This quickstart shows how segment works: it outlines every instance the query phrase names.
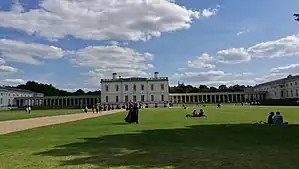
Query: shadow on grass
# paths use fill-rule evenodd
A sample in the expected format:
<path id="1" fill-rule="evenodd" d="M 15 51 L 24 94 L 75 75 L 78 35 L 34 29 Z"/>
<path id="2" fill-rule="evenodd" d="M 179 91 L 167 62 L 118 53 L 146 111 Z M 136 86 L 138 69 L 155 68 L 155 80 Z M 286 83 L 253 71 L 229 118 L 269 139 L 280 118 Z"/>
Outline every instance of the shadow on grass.
<path id="1" fill-rule="evenodd" d="M 61 161 L 61 166 L 66 166 L 90 164 L 103 168 L 116 167 L 141 168 L 141 169 L 158 168 L 190 169 L 195 168 L 223 169 L 244 168 L 248 169 L 271 168 L 289 168 L 298 168 L 297 157 L 299 153 L 298 145 L 299 141 L 299 126 L 296 125 L 279 127 L 249 124 L 238 124 L 224 125 L 206 125 L 190 126 L 185 128 L 173 129 L 165 129 L 149 130 L 131 134 L 109 135 L 96 138 L 84 138 L 79 142 L 58 146 L 48 151 L 35 154 L 40 156 L 63 157 L 70 156 L 67 161 Z"/>

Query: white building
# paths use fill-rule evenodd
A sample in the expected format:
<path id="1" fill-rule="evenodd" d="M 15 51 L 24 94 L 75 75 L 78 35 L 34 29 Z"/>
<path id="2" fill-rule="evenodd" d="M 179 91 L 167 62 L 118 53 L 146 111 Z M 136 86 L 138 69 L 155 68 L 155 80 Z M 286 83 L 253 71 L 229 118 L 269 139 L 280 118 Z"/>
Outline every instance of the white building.
<path id="1" fill-rule="evenodd" d="M 276 99 L 294 99 L 299 98 L 299 75 L 294 76 L 290 75 L 288 77 L 264 83 L 257 85 L 253 88 L 251 93 L 254 100 L 261 100 L 261 97 L 263 97 L 262 101 L 263 100 Z"/>
<path id="2" fill-rule="evenodd" d="M 136 102 L 140 102 L 146 104 L 150 107 L 156 106 L 160 107 L 168 104 L 169 98 L 169 86 L 168 77 L 158 77 L 158 72 L 155 72 L 154 78 L 141 78 L 137 77 L 127 78 L 122 78 L 120 75 L 118 78 L 116 73 L 113 73 L 113 79 L 101 79 L 101 104 L 122 104 L 131 101 Z"/>
<path id="3" fill-rule="evenodd" d="M 13 107 L 17 105 L 16 99 L 22 97 L 42 97 L 45 96 L 41 93 L 37 93 L 26 90 L 19 89 L 13 88 L 1 87 L 0 85 L 0 109 L 4 109 L 8 107 Z"/>

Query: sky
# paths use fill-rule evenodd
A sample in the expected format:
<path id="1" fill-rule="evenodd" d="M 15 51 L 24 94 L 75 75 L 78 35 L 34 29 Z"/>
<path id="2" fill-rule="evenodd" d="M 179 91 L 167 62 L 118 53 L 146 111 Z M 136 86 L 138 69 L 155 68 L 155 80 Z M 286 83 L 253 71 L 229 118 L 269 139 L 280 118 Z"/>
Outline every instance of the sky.
<path id="1" fill-rule="evenodd" d="M 0 0 L 0 85 L 16 85 L 32 81 L 52 84 L 58 88 L 73 91 L 80 88 L 86 90 L 100 90 L 100 80 L 104 78 L 111 78 L 114 72 L 123 77 L 151 77 L 155 71 L 159 72 L 159 76 L 168 76 L 171 86 L 181 82 L 197 86 L 203 84 L 211 86 L 242 84 L 247 85 L 253 85 L 299 73 L 299 23 L 294 20 L 293 13 L 299 12 L 299 0 L 290 0 L 286 2 L 279 0 L 167 0 Z"/>

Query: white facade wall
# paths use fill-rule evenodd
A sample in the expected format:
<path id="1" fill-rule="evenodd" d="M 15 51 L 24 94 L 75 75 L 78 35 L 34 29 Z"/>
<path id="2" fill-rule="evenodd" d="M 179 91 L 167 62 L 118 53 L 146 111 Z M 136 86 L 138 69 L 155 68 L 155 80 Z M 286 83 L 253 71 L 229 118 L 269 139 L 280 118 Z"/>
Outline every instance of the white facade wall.
<path id="1" fill-rule="evenodd" d="M 0 107 L 2 107 L 15 106 L 16 104 L 15 98 L 22 97 L 34 97 L 37 93 L 22 91 L 11 90 L 9 89 L 4 88 L 0 88 Z M 43 94 L 37 94 L 42 97 L 43 97 Z"/>
<path id="2" fill-rule="evenodd" d="M 295 98 L 299 98 L 299 76 L 297 77 L 296 75 L 296 78 L 290 78 L 282 79 L 272 83 L 267 83 L 263 85 L 264 84 L 256 86 L 254 89 L 255 92 L 264 91 L 268 92 L 267 93 L 267 99 L 282 99 Z"/>
<path id="3" fill-rule="evenodd" d="M 101 100 L 102 104 L 117 104 L 124 103 L 128 101 L 132 101 L 148 103 L 153 103 L 168 102 L 169 98 L 169 91 L 168 87 L 169 85 L 168 80 L 163 80 L 165 81 L 159 80 L 146 80 L 142 81 L 130 81 L 116 82 L 110 81 L 101 83 Z M 106 86 L 108 86 L 108 91 L 106 91 Z M 150 88 L 153 84 L 154 89 Z M 164 89 L 161 88 L 161 85 L 163 85 Z M 134 86 L 136 86 L 136 90 L 134 90 Z M 107 103 L 106 97 L 108 97 L 108 101 Z M 136 97 L 136 100 L 134 100 L 134 97 Z M 142 100 L 142 97 L 144 97 L 144 100 Z M 155 100 L 152 100 L 152 96 L 153 98 Z M 118 92 L 117 89 L 117 85 L 118 87 Z M 116 97 L 118 97 L 118 101 L 117 99 Z M 163 99 L 161 98 L 164 97 Z"/>

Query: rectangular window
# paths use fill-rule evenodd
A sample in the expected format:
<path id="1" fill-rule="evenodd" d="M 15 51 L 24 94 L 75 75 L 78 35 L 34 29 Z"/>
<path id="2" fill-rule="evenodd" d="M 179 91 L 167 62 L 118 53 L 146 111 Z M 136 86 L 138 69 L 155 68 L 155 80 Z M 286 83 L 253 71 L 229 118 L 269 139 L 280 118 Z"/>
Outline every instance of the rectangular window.
<path id="1" fill-rule="evenodd" d="M 161 84 L 161 90 L 164 90 L 164 84 Z"/>
<path id="2" fill-rule="evenodd" d="M 289 92 L 288 90 L 286 95 L 287 95 L 288 98 L 289 96 Z"/>
<path id="3" fill-rule="evenodd" d="M 284 97 L 284 93 L 285 92 L 281 91 L 281 97 Z"/>
<path id="4" fill-rule="evenodd" d="M 136 85 L 134 83 L 133 87 L 133 91 L 136 91 Z"/>
<path id="5" fill-rule="evenodd" d="M 106 96 L 106 97 L 106 101 L 108 104 L 109 100 L 108 96 Z"/>
<path id="6" fill-rule="evenodd" d="M 151 84 L 151 90 L 154 90 L 154 84 Z"/>
<path id="7" fill-rule="evenodd" d="M 109 86 L 107 85 L 106 84 L 105 89 L 108 93 L 109 89 Z"/>
<path id="8" fill-rule="evenodd" d="M 116 96 L 116 102 L 119 102 L 119 98 L 120 97 Z"/>
<path id="9" fill-rule="evenodd" d="M 141 87 L 141 90 L 144 91 L 144 85 L 142 83 Z"/>
<path id="10" fill-rule="evenodd" d="M 137 98 L 135 94 L 133 97 L 133 102 L 136 102 L 137 100 Z"/>
<path id="11" fill-rule="evenodd" d="M 141 95 L 141 101 L 144 102 L 145 100 L 145 96 L 143 95 Z"/>
<path id="12" fill-rule="evenodd" d="M 161 101 L 164 101 L 164 95 L 161 95 Z"/>
<path id="13" fill-rule="evenodd" d="M 128 102 L 129 101 L 128 96 L 125 96 L 125 102 Z"/>
<path id="14" fill-rule="evenodd" d="M 295 82 L 295 85 L 297 85 L 297 82 Z"/>
<path id="15" fill-rule="evenodd" d="M 119 91 L 119 85 L 116 85 L 115 87 L 116 91 Z"/>
<path id="16" fill-rule="evenodd" d="M 299 96 L 298 89 L 296 89 L 296 96 Z"/>
<path id="17" fill-rule="evenodd" d="M 291 90 L 291 97 L 293 97 L 293 90 Z"/>
<path id="18" fill-rule="evenodd" d="M 154 101 L 154 95 L 151 95 L 151 101 Z"/>
<path id="19" fill-rule="evenodd" d="M 125 91 L 128 91 L 128 85 L 125 85 Z"/>

